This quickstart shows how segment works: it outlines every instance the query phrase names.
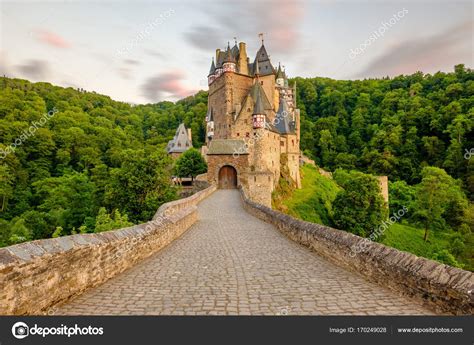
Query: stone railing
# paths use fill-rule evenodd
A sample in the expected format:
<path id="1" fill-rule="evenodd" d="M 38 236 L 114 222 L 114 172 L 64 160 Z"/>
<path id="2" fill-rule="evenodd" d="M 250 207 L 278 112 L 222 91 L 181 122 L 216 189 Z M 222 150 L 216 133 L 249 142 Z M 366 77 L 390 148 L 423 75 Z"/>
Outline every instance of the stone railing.
<path id="1" fill-rule="evenodd" d="M 437 312 L 459 315 L 474 315 L 474 274 L 470 272 L 433 261 L 377 243 L 369 241 L 353 234 L 318 224 L 302 221 L 249 200 L 242 191 L 242 196 L 244 207 L 249 213 L 263 220 L 276 226 L 281 232 L 294 241 L 307 247 L 336 264 L 364 276 L 370 280 L 403 294 L 421 300 L 431 309 Z M 355 253 L 353 248 L 364 248 Z"/>
<path id="2" fill-rule="evenodd" d="M 215 191 L 216 187 L 212 186 L 187 198 L 167 203 L 161 206 L 152 221 L 127 228 L 94 234 L 82 234 L 27 242 L 0 249 L 0 315 L 45 314 L 55 305 L 81 293 L 87 289 L 101 284 L 160 250 L 184 233 L 197 219 L 197 203 Z"/>
<path id="3" fill-rule="evenodd" d="M 186 198 L 173 201 L 166 203 L 159 207 L 153 218 L 153 222 L 160 218 L 171 215 L 183 209 L 189 208 L 191 206 L 195 206 L 201 201 L 206 198 L 216 190 L 216 186 L 212 185 Z"/>

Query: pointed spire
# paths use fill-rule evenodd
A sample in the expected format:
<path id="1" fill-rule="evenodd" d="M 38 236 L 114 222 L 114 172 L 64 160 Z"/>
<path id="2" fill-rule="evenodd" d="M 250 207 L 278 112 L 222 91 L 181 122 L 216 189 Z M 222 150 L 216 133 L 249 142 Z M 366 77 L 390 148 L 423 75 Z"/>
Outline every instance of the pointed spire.
<path id="1" fill-rule="evenodd" d="M 209 108 L 206 116 L 206 121 L 209 122 L 214 121 L 213 116 L 213 109 L 211 108 Z"/>
<path id="2" fill-rule="evenodd" d="M 209 74 L 208 76 L 212 75 L 216 72 L 215 71 L 216 66 L 215 68 L 214 58 L 212 58 L 212 61 L 210 69 Z"/>
<path id="3" fill-rule="evenodd" d="M 231 50 L 229 46 L 225 53 L 225 56 L 223 62 L 231 62 L 235 63 L 236 61 L 234 55 L 233 55 Z"/>
<path id="4" fill-rule="evenodd" d="M 280 62 L 278 67 L 276 79 L 280 79 L 280 78 L 284 79 L 285 78 L 284 73 L 282 70 Z"/>
<path id="5" fill-rule="evenodd" d="M 253 115 L 265 114 L 264 109 L 262 98 L 260 92 L 257 92 L 254 108 Z"/>
<path id="6" fill-rule="evenodd" d="M 290 122 L 288 105 L 284 97 L 280 97 L 279 108 L 277 113 L 276 116 L 275 126 L 280 133 L 283 134 L 287 134 L 293 132 Z"/>

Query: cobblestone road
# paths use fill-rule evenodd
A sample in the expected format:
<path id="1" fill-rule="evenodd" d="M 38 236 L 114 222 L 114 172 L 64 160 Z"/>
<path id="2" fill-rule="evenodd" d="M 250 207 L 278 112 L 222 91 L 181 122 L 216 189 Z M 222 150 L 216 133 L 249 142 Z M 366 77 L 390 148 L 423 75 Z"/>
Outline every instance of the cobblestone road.
<path id="1" fill-rule="evenodd" d="M 55 314 L 158 315 L 203 315 L 250 314 L 254 315 L 309 314 L 315 315 L 340 314 L 352 315 L 427 314 L 432 313 L 410 299 L 401 297 L 358 276 L 334 265 L 305 248 L 289 240 L 272 226 L 246 213 L 241 205 L 239 192 L 235 190 L 219 190 L 199 204 L 199 221 L 180 238 L 156 254 L 129 270 L 54 310 Z"/>

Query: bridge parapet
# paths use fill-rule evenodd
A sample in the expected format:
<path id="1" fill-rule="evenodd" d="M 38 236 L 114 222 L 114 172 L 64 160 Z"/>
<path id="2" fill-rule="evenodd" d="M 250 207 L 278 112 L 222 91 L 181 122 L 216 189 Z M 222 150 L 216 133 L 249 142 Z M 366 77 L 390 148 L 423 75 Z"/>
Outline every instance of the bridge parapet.
<path id="1" fill-rule="evenodd" d="M 87 289 L 101 284 L 160 250 L 184 233 L 197 219 L 197 204 L 216 190 L 214 185 L 189 197 L 162 205 L 152 221 L 131 227 L 94 234 L 81 234 L 27 242 L 0 249 L 0 315 L 23 315 L 54 314 L 53 306 L 81 293 Z"/>
<path id="2" fill-rule="evenodd" d="M 474 315 L 474 274 L 470 272 L 433 261 L 377 243 L 341 230 L 334 229 L 323 225 L 302 221 L 252 201 L 248 199 L 243 190 L 241 190 L 244 207 L 249 213 L 263 220 L 276 226 L 281 232 L 294 241 L 307 247 L 336 264 L 357 273 L 378 284 L 389 288 L 397 292 L 422 301 L 430 308 L 438 312 L 459 315 Z"/>

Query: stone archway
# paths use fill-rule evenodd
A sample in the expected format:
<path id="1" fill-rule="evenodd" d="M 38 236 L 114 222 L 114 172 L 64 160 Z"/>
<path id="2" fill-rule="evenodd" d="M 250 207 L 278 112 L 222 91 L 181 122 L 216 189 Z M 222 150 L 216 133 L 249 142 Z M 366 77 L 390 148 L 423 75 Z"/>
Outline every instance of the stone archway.
<path id="1" fill-rule="evenodd" d="M 235 168 L 229 165 L 225 165 L 220 168 L 218 175 L 218 183 L 219 189 L 232 189 L 237 188 L 237 172 Z"/>

